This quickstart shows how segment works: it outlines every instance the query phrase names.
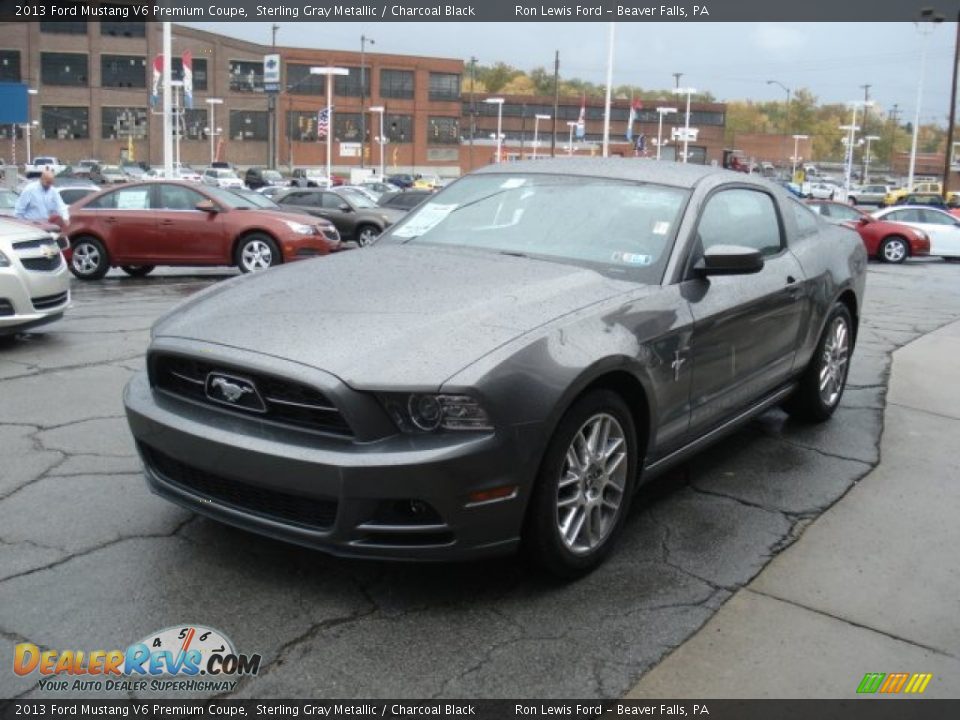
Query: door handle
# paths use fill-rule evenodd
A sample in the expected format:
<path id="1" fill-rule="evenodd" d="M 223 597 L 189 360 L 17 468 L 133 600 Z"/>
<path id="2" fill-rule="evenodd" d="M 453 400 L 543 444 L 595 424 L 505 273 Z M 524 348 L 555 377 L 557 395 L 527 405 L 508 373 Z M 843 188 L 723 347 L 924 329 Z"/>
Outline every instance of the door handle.
<path id="1" fill-rule="evenodd" d="M 793 299 L 799 298 L 803 292 L 803 288 L 800 283 L 798 283 L 796 278 L 792 276 L 787 276 L 786 283 L 786 290 L 788 295 Z"/>
<path id="2" fill-rule="evenodd" d="M 160 223 L 162 225 L 173 225 L 174 221 L 173 220 L 165 219 L 166 220 L 161 220 Z"/>
<path id="3" fill-rule="evenodd" d="M 117 221 L 116 217 L 109 216 L 104 220 L 108 223 L 116 223 Z"/>

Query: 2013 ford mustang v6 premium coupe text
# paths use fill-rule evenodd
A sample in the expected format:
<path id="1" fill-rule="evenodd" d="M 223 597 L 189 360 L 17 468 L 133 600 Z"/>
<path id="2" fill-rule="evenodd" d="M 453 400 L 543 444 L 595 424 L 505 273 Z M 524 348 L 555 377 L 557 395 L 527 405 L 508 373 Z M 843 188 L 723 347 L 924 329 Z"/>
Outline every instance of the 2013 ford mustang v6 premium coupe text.
<path id="1" fill-rule="evenodd" d="M 828 420 L 840 401 L 857 332 L 868 258 L 855 231 L 825 223 L 806 207 L 766 181 L 714 168 L 621 159 L 564 159 L 491 166 L 472 173 L 435 195 L 367 248 L 226 281 L 189 299 L 155 323 L 145 371 L 133 377 L 124 394 L 128 417 L 153 492 L 189 508 L 239 527 L 342 555 L 402 559 L 464 559 L 525 548 L 538 564 L 559 575 L 576 576 L 596 566 L 610 552 L 638 485 L 776 403 L 798 419 Z"/>

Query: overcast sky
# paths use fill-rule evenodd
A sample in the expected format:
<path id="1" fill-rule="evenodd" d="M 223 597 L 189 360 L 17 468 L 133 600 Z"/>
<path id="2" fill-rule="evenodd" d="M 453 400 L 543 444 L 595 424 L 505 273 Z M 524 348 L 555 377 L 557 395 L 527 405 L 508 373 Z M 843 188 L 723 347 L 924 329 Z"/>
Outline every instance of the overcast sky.
<path id="1" fill-rule="evenodd" d="M 711 92 L 720 99 L 784 100 L 784 91 L 765 82 L 774 78 L 791 88 L 808 87 L 823 101 L 840 102 L 863 98 L 862 84 L 871 83 L 871 97 L 886 111 L 899 103 L 902 118 L 912 119 L 915 109 L 922 37 L 912 23 L 618 23 L 614 71 L 614 84 L 636 84 L 646 88 L 673 87 L 672 72 L 685 72 L 680 84 Z M 608 23 L 281 23 L 277 43 L 289 46 L 358 50 L 362 33 L 375 39 L 374 51 L 464 58 L 474 55 L 484 64 L 502 61 L 526 70 L 539 65 L 551 68 L 555 49 L 560 51 L 562 76 L 604 82 Z M 949 83 L 956 23 L 944 23 L 928 36 L 927 72 L 921 121 L 946 123 L 949 101 Z M 270 23 L 186 23 L 197 27 L 263 43 L 270 42 Z"/>

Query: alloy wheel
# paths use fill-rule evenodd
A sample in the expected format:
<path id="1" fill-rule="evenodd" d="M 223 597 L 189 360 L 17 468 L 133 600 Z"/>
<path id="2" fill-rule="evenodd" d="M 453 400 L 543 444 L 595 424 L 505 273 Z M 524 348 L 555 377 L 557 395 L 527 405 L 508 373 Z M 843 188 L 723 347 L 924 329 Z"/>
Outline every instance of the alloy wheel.
<path id="1" fill-rule="evenodd" d="M 243 248 L 241 256 L 243 264 L 248 271 L 253 272 L 266 269 L 271 267 L 273 259 L 271 248 L 264 241 L 256 240 L 247 243 Z"/>
<path id="2" fill-rule="evenodd" d="M 849 354 L 849 328 L 844 317 L 836 317 L 833 321 L 824 344 L 819 378 L 821 399 L 825 406 L 832 407 L 837 403 L 842 392 L 846 376 Z"/>
<path id="3" fill-rule="evenodd" d="M 358 239 L 360 247 L 365 247 L 371 244 L 379 235 L 372 227 L 365 227 L 358 235 Z"/>
<path id="4" fill-rule="evenodd" d="M 100 252 L 93 244 L 89 243 L 81 242 L 74 247 L 72 255 L 72 263 L 75 270 L 78 274 L 84 275 L 88 275 L 96 271 L 100 263 Z"/>
<path id="5" fill-rule="evenodd" d="M 893 263 L 901 262 L 905 257 L 907 252 L 905 243 L 901 240 L 897 239 L 888 240 L 883 249 L 883 254 L 886 261 Z"/>
<path id="6" fill-rule="evenodd" d="M 563 544 L 574 554 L 586 554 L 601 546 L 616 524 L 623 502 L 627 479 L 627 448 L 624 430 L 616 418 L 606 413 L 599 413 L 589 418 L 575 435 L 567 450 L 557 490 L 556 516 L 557 526 Z"/>

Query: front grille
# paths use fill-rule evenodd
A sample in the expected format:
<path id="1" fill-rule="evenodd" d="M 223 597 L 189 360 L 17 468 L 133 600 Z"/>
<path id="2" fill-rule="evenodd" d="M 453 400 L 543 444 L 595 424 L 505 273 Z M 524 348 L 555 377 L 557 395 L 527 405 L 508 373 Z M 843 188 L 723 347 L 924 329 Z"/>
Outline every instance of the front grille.
<path id="1" fill-rule="evenodd" d="M 226 411 L 299 428 L 342 436 L 352 436 L 352 431 L 340 412 L 324 394 L 312 387 L 266 374 L 194 358 L 162 353 L 151 355 L 149 363 L 151 383 L 155 388 Z M 262 406 L 252 402 L 233 405 L 211 399 L 208 393 L 207 380 L 210 373 L 220 373 L 252 383 L 263 402 Z"/>
<path id="2" fill-rule="evenodd" d="M 35 271 L 51 271 L 59 269 L 63 261 L 62 256 L 58 250 L 57 254 L 49 258 L 42 257 L 22 258 L 20 260 L 25 269 Z"/>
<path id="3" fill-rule="evenodd" d="M 68 292 L 64 292 L 54 295 L 32 298 L 31 301 L 36 310 L 44 310 L 54 308 L 67 302 L 68 298 Z"/>
<path id="4" fill-rule="evenodd" d="M 0 298 L 0 316 L 11 316 L 15 314 L 15 311 L 12 304 L 9 299 L 4 298 Z"/>
<path id="5" fill-rule="evenodd" d="M 322 234 L 328 239 L 336 242 L 340 240 L 340 235 L 336 228 L 331 228 L 323 230 Z"/>
<path id="6" fill-rule="evenodd" d="M 330 529 L 334 524 L 338 505 L 336 500 L 304 497 L 248 484 L 201 470 L 173 458 L 141 442 L 139 442 L 140 451 L 149 467 L 166 480 L 187 490 L 216 500 L 223 504 L 267 518 L 323 530 Z"/>

